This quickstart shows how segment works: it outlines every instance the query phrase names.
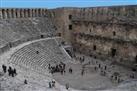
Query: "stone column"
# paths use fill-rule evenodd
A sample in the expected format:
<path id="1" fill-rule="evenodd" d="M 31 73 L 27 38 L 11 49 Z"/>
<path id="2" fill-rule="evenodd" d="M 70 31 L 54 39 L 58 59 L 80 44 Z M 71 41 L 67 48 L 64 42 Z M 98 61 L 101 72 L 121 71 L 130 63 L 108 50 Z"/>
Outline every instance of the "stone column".
<path id="1" fill-rule="evenodd" d="M 16 18 L 19 18 L 18 13 L 18 9 L 16 7 L 15 12 Z"/>
<path id="2" fill-rule="evenodd" d="M 1 20 L 3 16 L 2 15 L 2 9 L 0 9 L 0 18 Z"/>
<path id="3" fill-rule="evenodd" d="M 30 17 L 30 9 L 28 7 L 27 11 L 28 13 L 28 17 Z"/>
<path id="4" fill-rule="evenodd" d="M 30 17 L 32 17 L 32 9 L 29 9 Z"/>
<path id="5" fill-rule="evenodd" d="M 6 9 L 7 14 L 7 18 L 11 18 L 9 16 L 9 9 Z"/>
<path id="6" fill-rule="evenodd" d="M 42 9 L 40 9 L 40 16 L 42 16 Z"/>
<path id="7" fill-rule="evenodd" d="M 24 9 L 21 9 L 21 15 L 20 15 L 23 19 L 24 17 Z"/>
<path id="8" fill-rule="evenodd" d="M 36 7 L 35 10 L 35 17 L 38 17 L 38 11 Z"/>
<path id="9" fill-rule="evenodd" d="M 11 11 L 11 9 L 8 9 L 9 18 L 12 18 Z"/>
<path id="10" fill-rule="evenodd" d="M 36 7 L 35 12 L 35 17 L 38 17 L 38 9 Z"/>
<path id="11" fill-rule="evenodd" d="M 32 12 L 32 17 L 35 17 L 35 11 L 33 7 Z"/>
<path id="12" fill-rule="evenodd" d="M 40 17 L 40 9 L 36 9 L 38 10 L 38 17 Z"/>
<path id="13" fill-rule="evenodd" d="M 10 9 L 10 17 L 13 18 L 13 9 Z"/>
<path id="14" fill-rule="evenodd" d="M 25 12 L 24 7 L 22 10 L 23 18 L 27 17 L 25 16 Z"/>
<path id="15" fill-rule="evenodd" d="M 47 13 L 47 9 L 44 9 L 44 15 L 45 17 Z"/>
<path id="16" fill-rule="evenodd" d="M 33 16 L 34 18 L 35 16 L 35 9 L 32 10 Z"/>
<path id="17" fill-rule="evenodd" d="M 26 17 L 28 17 L 28 9 L 25 9 Z"/>
<path id="18" fill-rule="evenodd" d="M 19 15 L 20 13 L 20 18 L 22 18 L 22 9 L 20 7 L 19 13 L 20 11 Z"/>
<path id="19" fill-rule="evenodd" d="M 30 10 L 30 17 L 33 17 L 32 7 Z"/>
<path id="20" fill-rule="evenodd" d="M 16 18 L 16 10 L 14 8 L 12 14 L 13 14 L 13 18 Z"/>
<path id="21" fill-rule="evenodd" d="M 42 9 L 42 18 L 44 15 L 44 9 Z"/>
<path id="22" fill-rule="evenodd" d="M 20 9 L 16 9 L 18 19 L 19 17 L 20 19 Z"/>
<path id="23" fill-rule="evenodd" d="M 41 7 L 41 16 L 43 16 L 43 9 Z"/>
<path id="24" fill-rule="evenodd" d="M 4 15 L 4 19 L 7 19 L 7 9 L 4 9 L 3 11 Z"/>

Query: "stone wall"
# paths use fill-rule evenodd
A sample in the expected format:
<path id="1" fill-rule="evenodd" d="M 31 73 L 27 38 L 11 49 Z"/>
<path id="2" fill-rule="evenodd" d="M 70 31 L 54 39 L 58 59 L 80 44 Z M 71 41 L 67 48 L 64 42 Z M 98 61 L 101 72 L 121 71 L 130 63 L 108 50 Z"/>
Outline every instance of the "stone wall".
<path id="1" fill-rule="evenodd" d="M 75 21 L 75 20 L 90 21 L 100 22 L 104 21 L 108 21 L 114 17 L 121 17 L 125 19 L 129 18 L 136 19 L 137 19 L 137 6 L 135 5 L 131 5 L 133 6 L 121 6 L 105 7 L 99 7 L 83 8 L 60 8 L 49 10 L 50 11 L 51 11 L 53 15 L 52 16 L 51 18 L 53 19 L 54 23 L 57 28 L 59 33 L 61 33 L 62 37 L 67 41 L 71 43 L 71 36 L 72 38 L 71 34 L 74 31 L 70 30 L 69 29 L 69 25 L 72 25 L 73 28 L 72 21 L 72 20 Z M 69 20 L 69 15 L 72 15 L 72 18 L 70 19 Z"/>
<path id="2" fill-rule="evenodd" d="M 43 17 L 49 15 L 48 10 L 46 9 L 38 8 L 34 9 L 36 8 L 32 9 L 28 8 L 8 8 L 2 9 L 1 7 L 0 12 L 0 19 L 4 19 L 15 18 L 21 18 L 36 17 Z"/>
<path id="3" fill-rule="evenodd" d="M 85 54 L 94 56 L 95 57 L 103 59 L 108 59 L 115 60 L 118 62 L 123 62 L 123 64 L 132 67 L 137 60 L 137 5 L 132 5 L 130 6 L 123 6 L 103 7 L 81 8 L 59 8 L 51 10 L 50 10 L 53 14 L 54 15 L 50 17 L 53 19 L 55 25 L 59 31 L 58 31 L 64 39 L 68 42 L 73 45 L 74 49 Z M 114 52 L 115 50 L 115 55 L 111 52 L 113 51 Z M 112 58 L 112 54 L 114 55 Z"/>
<path id="4" fill-rule="evenodd" d="M 86 13 L 81 16 L 80 14 L 73 17 L 72 22 L 73 30 L 72 28 L 73 33 L 71 35 L 72 41 L 71 41 L 74 48 L 75 49 L 80 52 L 89 55 L 102 59 L 109 59 L 114 60 L 119 63 L 125 65 L 129 67 L 134 67 L 137 62 L 137 12 L 134 12 L 137 10 L 137 6 L 128 6 L 126 7 L 112 7 L 105 9 L 107 10 L 106 15 L 105 15 L 99 12 L 105 8 L 95 8 L 97 12 L 95 13 L 93 7 L 93 11 L 95 14 L 92 18 L 88 18 L 90 17 L 90 15 L 86 15 Z M 106 17 L 104 19 L 104 16 L 108 16 Z M 87 12 L 85 9 L 84 12 Z"/>

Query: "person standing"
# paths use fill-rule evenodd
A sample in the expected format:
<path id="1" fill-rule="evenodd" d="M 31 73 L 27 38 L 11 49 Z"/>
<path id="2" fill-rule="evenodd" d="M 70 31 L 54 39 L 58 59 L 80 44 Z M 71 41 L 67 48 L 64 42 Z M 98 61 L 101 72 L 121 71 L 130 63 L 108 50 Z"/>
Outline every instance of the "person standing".
<path id="1" fill-rule="evenodd" d="M 9 65 L 8 73 L 10 77 L 12 74 L 12 69 Z"/>
<path id="2" fill-rule="evenodd" d="M 67 90 L 69 89 L 69 83 L 68 83 L 65 85 Z"/>
<path id="3" fill-rule="evenodd" d="M 2 65 L 3 72 L 6 73 L 7 69 L 8 68 L 4 65 Z"/>

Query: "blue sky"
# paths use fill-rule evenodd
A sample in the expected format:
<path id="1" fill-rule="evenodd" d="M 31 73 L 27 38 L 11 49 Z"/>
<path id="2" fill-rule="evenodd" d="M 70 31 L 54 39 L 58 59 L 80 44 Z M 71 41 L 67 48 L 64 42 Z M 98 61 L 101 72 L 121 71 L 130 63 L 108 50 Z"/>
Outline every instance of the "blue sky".
<path id="1" fill-rule="evenodd" d="M 15 8 L 20 8 L 18 7 L 27 8 L 49 8 L 64 7 L 90 7 L 103 6 L 107 6 L 122 5 L 137 5 L 137 0 L 0 0 L 0 7 Z"/>

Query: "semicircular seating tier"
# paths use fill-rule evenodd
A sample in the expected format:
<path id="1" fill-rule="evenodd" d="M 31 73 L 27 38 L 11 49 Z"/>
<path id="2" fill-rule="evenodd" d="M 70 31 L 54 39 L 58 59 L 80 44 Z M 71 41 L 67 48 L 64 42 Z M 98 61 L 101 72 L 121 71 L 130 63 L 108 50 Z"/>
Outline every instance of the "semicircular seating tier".
<path id="1" fill-rule="evenodd" d="M 48 40 L 44 40 L 33 43 L 25 46 L 18 50 L 13 54 L 12 54 L 10 59 L 9 62 L 11 62 L 11 63 L 25 67 L 34 69 L 38 71 L 40 70 L 41 71 L 47 71 L 48 67 L 49 64 L 53 65 L 57 64 L 61 62 L 67 62 L 68 58 L 66 55 L 66 54 L 63 53 L 55 39 L 46 39 Z"/>

